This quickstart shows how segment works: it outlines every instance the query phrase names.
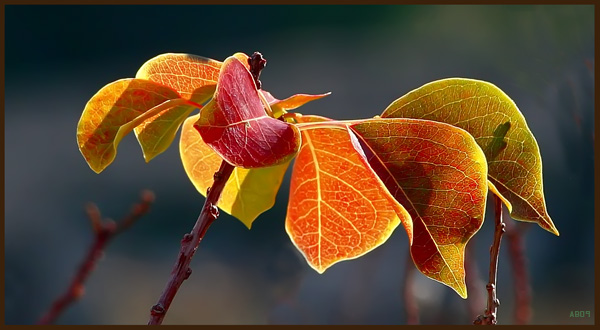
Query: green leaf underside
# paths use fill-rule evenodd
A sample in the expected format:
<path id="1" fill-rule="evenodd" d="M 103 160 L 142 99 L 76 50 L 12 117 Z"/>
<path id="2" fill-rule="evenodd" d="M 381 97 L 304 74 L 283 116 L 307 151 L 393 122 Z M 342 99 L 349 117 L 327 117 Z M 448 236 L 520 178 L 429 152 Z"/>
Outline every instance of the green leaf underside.
<path id="1" fill-rule="evenodd" d="M 479 229 L 483 221 L 487 191 L 487 167 L 483 153 L 470 135 L 463 130 L 450 125 L 431 121 L 408 119 L 372 119 L 350 126 L 359 139 L 370 165 L 380 177 L 391 194 L 410 214 L 413 226 L 411 255 L 416 266 L 423 274 L 452 288 L 464 299 L 467 295 L 465 282 L 464 259 L 465 247 L 468 241 Z"/>
<path id="2" fill-rule="evenodd" d="M 520 221 L 536 222 L 543 228 L 552 233 L 559 234 L 547 212 L 543 193 L 542 162 L 537 142 L 529 129 L 523 116 L 513 101 L 497 87 L 487 82 L 469 79 L 453 78 L 432 82 L 410 92 L 392 103 L 382 114 L 381 118 L 410 118 L 423 119 L 447 123 L 462 128 L 471 134 L 484 152 L 487 160 L 489 180 L 501 195 L 513 218 Z"/>

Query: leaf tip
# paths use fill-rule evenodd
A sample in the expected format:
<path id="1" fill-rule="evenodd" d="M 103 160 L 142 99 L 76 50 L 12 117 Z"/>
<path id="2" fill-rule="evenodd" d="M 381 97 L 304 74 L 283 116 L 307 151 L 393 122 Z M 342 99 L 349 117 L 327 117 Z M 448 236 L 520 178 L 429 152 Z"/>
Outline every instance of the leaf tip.
<path id="1" fill-rule="evenodd" d="M 315 270 L 318 274 L 323 274 L 328 267 L 326 265 L 325 267 L 321 265 L 320 266 L 316 265 L 314 265 L 311 263 L 309 263 L 310 267 Z"/>
<path id="2" fill-rule="evenodd" d="M 557 236 L 561 236 L 559 232 L 552 221 L 550 219 L 549 221 L 545 223 L 544 222 L 545 226 L 543 226 L 540 224 L 541 227 L 551 233 Z"/>

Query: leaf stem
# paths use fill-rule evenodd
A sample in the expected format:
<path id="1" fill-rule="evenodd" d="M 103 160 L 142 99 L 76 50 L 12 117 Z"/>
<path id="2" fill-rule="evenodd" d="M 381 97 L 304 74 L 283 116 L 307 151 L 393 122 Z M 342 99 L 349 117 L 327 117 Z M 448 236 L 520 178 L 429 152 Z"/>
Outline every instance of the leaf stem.
<path id="1" fill-rule="evenodd" d="M 488 292 L 487 307 L 483 315 L 479 315 L 473 324 L 480 325 L 495 325 L 497 322 L 497 310 L 500 303 L 497 297 L 496 291 L 498 258 L 500 249 L 501 239 L 505 231 L 505 224 L 502 219 L 502 200 L 497 195 L 493 194 L 495 209 L 495 227 L 493 244 L 490 249 L 490 260 L 489 281 L 486 287 Z"/>
<path id="2" fill-rule="evenodd" d="M 214 181 L 212 187 L 208 188 L 206 199 L 201 212 L 191 232 L 184 235 L 181 241 L 181 248 L 171 273 L 171 276 L 157 303 L 151 309 L 151 316 L 148 325 L 159 325 L 161 324 L 174 298 L 183 282 L 191 275 L 191 270 L 190 265 L 192 258 L 210 225 L 217 219 L 219 212 L 217 204 L 225 185 L 233 171 L 234 167 L 225 161 L 222 161 L 220 168 L 214 175 Z"/>
<path id="3" fill-rule="evenodd" d="M 154 194 L 150 191 L 143 191 L 140 204 L 134 205 L 130 214 L 117 224 L 113 221 L 102 222 L 100 212 L 97 206 L 90 202 L 86 207 L 86 211 L 95 234 L 95 239 L 68 288 L 60 297 L 55 300 L 48 311 L 47 311 L 37 323 L 44 325 L 53 324 L 68 306 L 80 298 L 84 293 L 84 283 L 93 271 L 105 248 L 109 241 L 119 233 L 128 228 L 138 219 L 149 211 L 150 206 L 154 200 Z"/>

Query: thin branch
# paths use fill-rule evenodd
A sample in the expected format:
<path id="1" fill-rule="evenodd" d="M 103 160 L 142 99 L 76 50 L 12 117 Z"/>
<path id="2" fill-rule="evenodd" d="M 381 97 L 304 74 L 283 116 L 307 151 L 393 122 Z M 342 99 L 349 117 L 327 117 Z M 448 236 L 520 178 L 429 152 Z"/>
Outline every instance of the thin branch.
<path id="1" fill-rule="evenodd" d="M 129 215 L 124 218 L 118 224 L 111 220 L 103 222 L 98 207 L 92 203 L 86 204 L 86 212 L 95 234 L 94 241 L 79 268 L 67 290 L 58 298 L 53 303 L 48 311 L 42 317 L 37 324 L 53 324 L 68 306 L 83 296 L 85 290 L 84 283 L 93 271 L 107 244 L 119 233 L 128 228 L 138 219 L 149 211 L 150 206 L 154 200 L 154 194 L 150 191 L 143 191 L 140 203 L 134 205 Z"/>
<path id="2" fill-rule="evenodd" d="M 148 325 L 158 325 L 162 324 L 164 318 L 174 298 L 183 282 L 191 275 L 192 271 L 189 266 L 191 262 L 192 258 L 210 225 L 216 220 L 219 214 L 217 204 L 225 185 L 235 167 L 223 160 L 218 171 L 214 175 L 214 181 L 212 186 L 207 190 L 207 194 L 205 202 L 201 212 L 191 232 L 184 235 L 181 241 L 181 246 L 179 254 L 171 273 L 171 276 L 157 303 L 152 307 L 150 312 L 151 316 Z M 248 60 L 249 67 L 258 90 L 262 87 L 259 79 L 261 71 L 266 65 L 266 61 L 260 52 L 255 52 Z"/>
<path id="3" fill-rule="evenodd" d="M 498 258 L 500 249 L 501 239 L 505 231 L 505 224 L 502 220 L 502 201 L 498 196 L 493 195 L 495 207 L 495 227 L 493 244 L 490 249 L 490 260 L 489 281 L 486 287 L 488 292 L 487 307 L 483 315 L 479 315 L 473 323 L 477 325 L 495 325 L 497 322 L 497 309 L 499 305 L 499 301 L 496 294 L 497 272 Z"/>
<path id="4" fill-rule="evenodd" d="M 217 204 L 223 189 L 232 172 L 234 167 L 225 161 L 222 161 L 220 168 L 214 175 L 214 181 L 212 187 L 208 189 L 206 199 L 201 212 L 191 232 L 184 235 L 181 241 L 181 248 L 174 266 L 171 273 L 171 276 L 157 303 L 151 309 L 151 316 L 148 325 L 159 325 L 161 324 L 174 298 L 183 282 L 191 275 L 192 271 L 189 266 L 194 255 L 208 228 L 217 218 L 219 214 Z"/>
<path id="5" fill-rule="evenodd" d="M 416 325 L 420 323 L 419 316 L 419 308 L 413 291 L 414 287 L 414 279 L 415 267 L 409 250 L 405 267 L 404 288 L 404 302 L 406 317 L 406 324 L 411 325 Z"/>
<path id="6" fill-rule="evenodd" d="M 531 290 L 527 264 L 528 264 L 526 256 L 524 252 L 524 231 L 530 226 L 522 223 L 517 224 L 513 222 L 507 222 L 507 238 L 508 250 L 513 272 L 513 276 L 515 295 L 514 320 L 515 324 L 528 324 L 531 319 Z"/>

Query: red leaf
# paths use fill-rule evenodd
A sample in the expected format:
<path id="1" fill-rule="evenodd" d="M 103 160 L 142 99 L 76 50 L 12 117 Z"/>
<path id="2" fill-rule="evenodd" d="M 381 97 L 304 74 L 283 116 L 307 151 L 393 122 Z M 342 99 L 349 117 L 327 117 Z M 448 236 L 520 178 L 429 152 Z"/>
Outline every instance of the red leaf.
<path id="1" fill-rule="evenodd" d="M 296 153 L 300 145 L 300 135 L 298 130 L 295 126 L 273 118 L 268 115 L 266 110 L 268 106 L 259 94 L 251 74 L 243 63 L 238 58 L 231 56 L 224 62 L 219 77 L 216 91 L 212 101 L 207 104 L 201 112 L 200 117 L 194 126 L 200 133 L 205 143 L 212 147 L 215 152 L 232 165 L 245 168 L 254 168 L 271 166 L 283 163 L 291 159 Z"/>

